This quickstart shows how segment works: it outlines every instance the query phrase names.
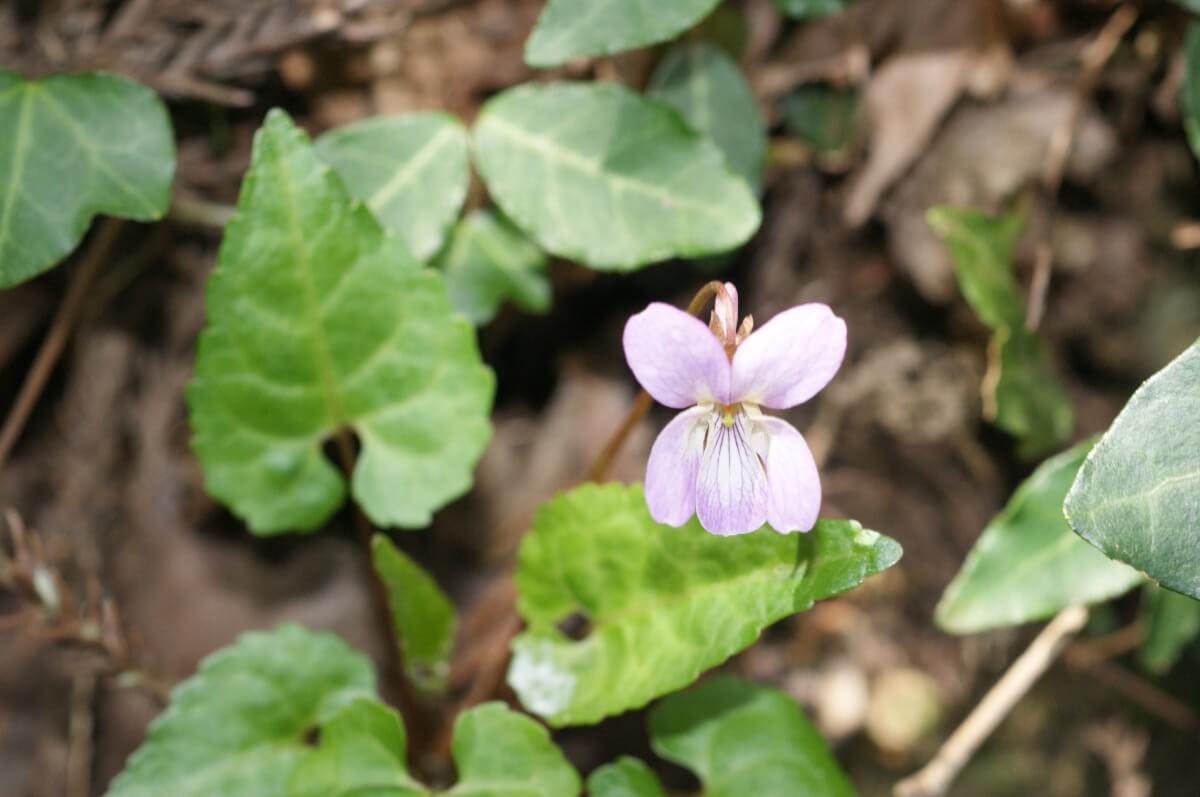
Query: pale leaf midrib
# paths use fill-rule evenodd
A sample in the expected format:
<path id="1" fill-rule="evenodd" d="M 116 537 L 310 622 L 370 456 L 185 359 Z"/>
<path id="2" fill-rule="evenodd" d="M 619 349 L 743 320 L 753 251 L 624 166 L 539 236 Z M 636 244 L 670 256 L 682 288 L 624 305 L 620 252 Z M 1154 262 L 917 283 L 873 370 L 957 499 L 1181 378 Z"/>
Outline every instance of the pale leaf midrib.
<path id="1" fill-rule="evenodd" d="M 431 160 L 451 141 L 456 130 L 448 124 L 423 144 L 413 156 L 386 182 L 370 195 L 366 204 L 373 210 L 378 210 L 389 202 L 412 181 Z"/>

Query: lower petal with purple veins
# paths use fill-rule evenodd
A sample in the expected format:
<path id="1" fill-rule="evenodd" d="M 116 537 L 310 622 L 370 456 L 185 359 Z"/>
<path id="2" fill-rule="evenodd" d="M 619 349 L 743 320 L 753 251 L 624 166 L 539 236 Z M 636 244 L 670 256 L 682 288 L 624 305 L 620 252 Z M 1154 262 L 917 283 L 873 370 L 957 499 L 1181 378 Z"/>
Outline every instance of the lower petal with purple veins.
<path id="1" fill-rule="evenodd" d="M 749 533 L 761 527 L 766 520 L 768 500 L 766 475 L 763 465 L 750 442 L 748 419 L 741 410 L 730 416 L 713 413 L 709 424 L 707 444 L 701 460 L 696 487 L 696 510 L 701 525 L 709 532 L 723 536 Z"/>
<path id="2" fill-rule="evenodd" d="M 662 431 L 653 444 L 647 465 L 645 484 L 646 501 L 651 516 L 658 522 L 677 527 L 686 524 L 696 510 L 696 483 L 704 446 L 705 433 L 711 408 L 699 406 L 680 412 Z"/>

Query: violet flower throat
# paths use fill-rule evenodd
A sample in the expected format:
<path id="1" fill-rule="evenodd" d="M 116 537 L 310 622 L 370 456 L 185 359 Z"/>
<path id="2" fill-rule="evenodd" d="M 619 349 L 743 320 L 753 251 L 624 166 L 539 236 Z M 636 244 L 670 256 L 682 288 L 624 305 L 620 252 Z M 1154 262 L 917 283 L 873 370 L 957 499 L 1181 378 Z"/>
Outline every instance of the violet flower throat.
<path id="1" fill-rule="evenodd" d="M 717 297 L 709 325 L 673 306 L 656 302 L 628 320 L 622 337 L 626 359 L 638 382 L 660 404 L 682 410 L 661 432 L 651 448 L 644 488 L 649 512 L 657 522 L 681 527 L 695 514 L 706 531 L 724 536 L 753 532 L 765 523 L 778 532 L 808 531 L 815 525 L 821 502 L 821 488 L 815 461 L 802 434 L 786 421 L 764 414 L 762 408 L 785 410 L 807 401 L 828 384 L 845 358 L 846 324 L 826 305 L 814 302 L 786 309 L 755 331 L 749 315 L 738 325 L 738 295 L 732 283 L 725 283 Z"/>

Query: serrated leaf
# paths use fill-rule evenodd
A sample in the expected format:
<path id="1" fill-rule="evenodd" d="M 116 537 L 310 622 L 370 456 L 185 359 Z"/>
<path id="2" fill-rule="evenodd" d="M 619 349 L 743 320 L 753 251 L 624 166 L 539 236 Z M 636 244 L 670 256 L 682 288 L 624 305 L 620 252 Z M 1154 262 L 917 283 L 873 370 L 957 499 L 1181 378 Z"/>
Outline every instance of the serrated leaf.
<path id="1" fill-rule="evenodd" d="M 844 10 L 851 0 L 772 0 L 773 5 L 783 13 L 794 18 L 803 18 L 828 16 Z"/>
<path id="2" fill-rule="evenodd" d="M 487 703 L 463 713 L 455 723 L 452 750 L 459 779 L 457 786 L 437 793 L 455 797 L 577 797 L 581 786 L 577 773 L 551 741 L 546 730 L 531 719 L 510 710 L 500 703 Z M 374 700 L 353 701 L 323 729 L 319 750 L 295 771 L 288 797 L 424 797 L 435 793 L 410 778 L 406 765 L 406 734 L 399 716 L 390 708 Z"/>
<path id="3" fill-rule="evenodd" d="M 693 128 L 707 136 L 720 148 L 730 166 L 757 190 L 761 182 L 766 156 L 767 142 L 765 122 L 752 92 L 736 62 L 718 46 L 707 42 L 696 42 L 677 46 L 668 52 L 651 77 L 648 93 L 678 110 Z"/>
<path id="4" fill-rule="evenodd" d="M 556 726 L 583 724 L 645 704 L 649 700 L 688 684 L 704 671 L 750 645 L 765 627 L 789 615 L 811 608 L 813 602 L 850 589 L 899 560 L 900 545 L 849 520 L 821 520 L 810 534 L 780 535 L 768 529 L 735 538 L 721 538 L 705 532 L 694 519 L 680 529 L 657 524 L 649 515 L 641 485 L 586 485 L 543 504 L 521 545 L 517 570 L 518 608 L 528 627 L 516 640 L 508 679 L 524 706 Z M 591 626 L 583 640 L 572 640 L 555 625 L 577 615 Z"/>
<path id="5" fill-rule="evenodd" d="M 628 270 L 676 256 L 694 257 L 728 251 L 744 243 L 756 231 L 761 218 L 758 204 L 746 183 L 731 172 L 716 146 L 695 131 L 672 109 L 613 83 L 518 85 L 486 103 L 473 131 L 476 164 L 492 196 L 506 214 L 548 252 L 603 270 Z"/>
<path id="6" fill-rule="evenodd" d="M 943 595 L 936 612 L 936 623 L 945 631 L 961 634 L 1017 625 L 1050 617 L 1069 606 L 1095 603 L 1120 595 L 1142 582 L 1141 575 L 1128 566 L 1110 560 L 1074 534 L 1061 514 L 1062 502 L 1093 442 L 1089 440 L 1044 462 L 1015 492 L 1003 511 L 983 531 L 964 564 Z"/>
<path id="7" fill-rule="evenodd" d="M 720 674 L 680 693 L 667 697 L 651 711 L 649 722 L 652 747 L 660 756 L 693 770 L 703 782 L 705 797 L 762 797 L 766 795 L 819 795 L 823 797 L 852 797 L 855 791 L 838 766 L 820 733 L 810 724 L 799 706 L 783 692 Z"/>
<path id="8" fill-rule="evenodd" d="M 5 174 L 0 189 L 0 288 L 15 285 L 49 269 L 75 248 L 97 213 L 142 221 L 161 219 L 168 207 L 176 161 L 171 123 L 164 104 L 151 90 L 131 80 L 104 73 L 61 74 L 30 82 L 14 72 L 0 69 L 0 170 Z"/>
<path id="9" fill-rule="evenodd" d="M 353 196 L 365 202 L 384 226 L 398 234 L 415 257 L 424 262 L 442 249 L 452 224 L 462 209 L 469 185 L 467 131 L 455 117 L 442 112 L 422 112 L 390 117 L 376 117 L 332 130 L 317 138 L 315 144 L 318 154 L 336 170 Z"/>
<path id="10" fill-rule="evenodd" d="M 235 216 L 229 224 L 206 293 L 208 324 L 200 338 L 195 377 L 188 391 L 194 448 L 204 469 L 206 488 L 261 534 L 317 528 L 340 506 L 346 489 L 342 477 L 321 452 L 325 441 L 341 427 L 353 428 L 363 445 L 350 485 L 355 499 L 376 525 L 425 526 L 434 511 L 469 488 L 474 465 L 490 437 L 489 413 L 493 389 L 492 375 L 480 360 L 472 328 L 453 314 L 440 276 L 419 267 L 396 238 L 386 235 L 365 207 L 351 200 L 340 180 L 317 157 L 308 139 L 282 111 L 274 110 L 259 131 Z"/>
<path id="11" fill-rule="evenodd" d="M 1074 412 L 1068 396 L 1057 380 L 1042 340 L 1025 327 L 1025 312 L 1013 267 L 1014 251 L 1024 223 L 1020 212 L 995 217 L 973 210 L 938 206 L 927 213 L 928 222 L 949 250 L 961 291 L 982 322 L 994 331 L 989 353 L 989 369 L 982 388 L 984 417 L 1020 440 L 1019 454 L 1030 459 L 1058 447 L 1070 437 L 1074 426 Z"/>
<path id="12" fill-rule="evenodd" d="M 1194 598 L 1200 598 L 1200 423 L 1200 340 L 1143 384 L 1135 393 L 1085 461 L 1067 497 L 1063 508 L 1073 530 L 1108 556 L 1131 565 L 1161 585 Z"/>
<path id="13" fill-rule="evenodd" d="M 270 631 L 246 633 L 230 646 L 204 659 L 196 675 L 174 688 L 168 709 L 150 725 L 144 744 L 130 757 L 125 770 L 112 782 L 106 797 L 260 797 L 285 794 L 293 769 L 312 753 L 305 738 L 346 704 L 375 690 L 371 660 L 353 651 L 333 634 L 313 632 L 291 624 Z"/>
<path id="14" fill-rule="evenodd" d="M 598 768 L 587 779 L 587 792 L 590 797 L 667 797 L 654 773 L 646 764 L 636 758 L 622 757 L 616 761 Z"/>
<path id="15" fill-rule="evenodd" d="M 1186 647 L 1193 642 L 1200 633 L 1200 602 L 1185 595 L 1148 584 L 1144 592 L 1141 622 L 1145 630 L 1138 652 L 1138 663 L 1152 674 L 1163 675 L 1172 668 Z"/>
<path id="16" fill-rule="evenodd" d="M 452 652 L 456 625 L 456 613 L 453 605 L 430 574 L 398 548 L 384 534 L 375 534 L 371 548 L 373 565 L 386 588 L 393 627 L 401 649 L 401 657 L 406 675 L 419 691 L 437 693 L 444 691 L 449 671 L 449 659 Z"/>
<path id="17" fill-rule="evenodd" d="M 531 66 L 542 68 L 558 66 L 576 57 L 613 54 L 668 40 L 691 27 L 710 13 L 720 0 L 674 0 L 665 3 L 640 0 L 548 0 L 525 47 L 525 62 Z"/>
<path id="18" fill-rule="evenodd" d="M 479 327 L 491 320 L 502 302 L 507 299 L 528 312 L 542 313 L 548 310 L 551 302 L 551 288 L 545 273 L 546 257 L 542 250 L 498 214 L 488 210 L 478 210 L 471 213 L 456 226 L 449 246 L 438 259 L 453 306 Z"/>

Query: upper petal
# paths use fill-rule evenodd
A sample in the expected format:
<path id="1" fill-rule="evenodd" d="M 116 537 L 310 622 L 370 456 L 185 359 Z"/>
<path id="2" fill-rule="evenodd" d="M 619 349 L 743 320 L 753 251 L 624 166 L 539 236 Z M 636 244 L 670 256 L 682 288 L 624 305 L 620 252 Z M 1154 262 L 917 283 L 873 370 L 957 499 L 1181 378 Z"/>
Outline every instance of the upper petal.
<path id="1" fill-rule="evenodd" d="M 817 522 L 822 496 L 818 472 L 813 456 L 802 434 L 785 421 L 776 418 L 764 417 L 755 423 L 755 446 L 765 462 L 767 481 L 767 522 L 777 532 L 809 531 Z"/>
<path id="2" fill-rule="evenodd" d="M 679 414 L 661 431 L 653 445 L 648 459 L 645 483 L 646 502 L 651 515 L 657 522 L 679 527 L 686 523 L 696 511 L 696 484 L 710 408 L 694 407 Z"/>
<path id="3" fill-rule="evenodd" d="M 730 364 L 722 346 L 706 325 L 698 319 L 672 306 L 655 302 L 628 320 L 624 330 L 623 343 L 627 361 L 638 382 L 659 403 L 675 408 L 686 408 L 701 402 L 729 403 Z"/>
<path id="4" fill-rule="evenodd" d="M 806 401 L 827 385 L 842 363 L 846 347 L 846 325 L 826 304 L 812 303 L 791 308 L 777 315 L 749 336 L 736 350 L 732 365 L 732 380 L 730 393 L 734 401 L 743 401 L 776 409 L 785 409 Z"/>
<path id="5" fill-rule="evenodd" d="M 766 520 L 767 506 L 767 480 L 762 464 L 752 447 L 745 415 L 738 413 L 733 424 L 727 427 L 714 412 L 708 428 L 708 440 L 701 460 L 696 489 L 697 516 L 702 526 L 711 533 L 726 536 L 751 532 L 761 527 Z"/>

